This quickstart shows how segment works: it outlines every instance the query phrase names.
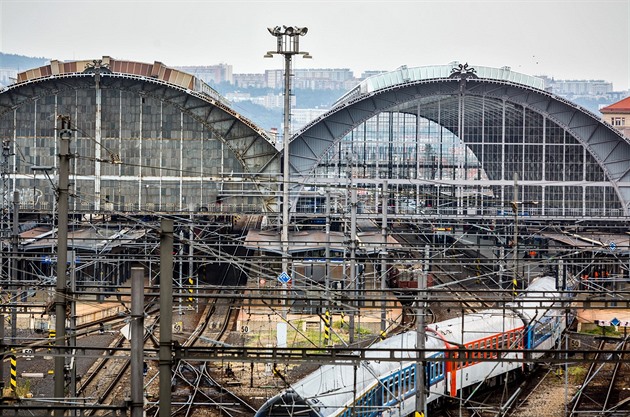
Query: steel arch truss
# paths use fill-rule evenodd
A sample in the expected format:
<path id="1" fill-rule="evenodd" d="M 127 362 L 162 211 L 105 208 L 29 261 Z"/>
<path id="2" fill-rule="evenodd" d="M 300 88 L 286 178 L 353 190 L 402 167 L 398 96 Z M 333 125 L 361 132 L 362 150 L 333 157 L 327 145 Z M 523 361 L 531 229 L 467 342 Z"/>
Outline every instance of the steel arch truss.
<path id="1" fill-rule="evenodd" d="M 278 151 L 264 131 L 236 112 L 223 102 L 205 93 L 191 90 L 154 78 L 129 74 L 104 72 L 99 74 L 91 73 L 77 73 L 63 74 L 39 78 L 13 85 L 0 91 L 0 118 L 10 119 L 12 114 L 44 97 L 76 91 L 94 90 L 97 83 L 102 91 L 123 91 L 164 103 L 203 126 L 214 140 L 221 141 L 242 168 L 234 171 L 235 175 L 257 187 L 263 200 L 266 211 L 276 211 L 276 197 L 271 197 L 275 192 L 274 186 L 280 171 Z M 11 126 L 4 125 L 2 134 L 11 140 Z"/>
<path id="2" fill-rule="evenodd" d="M 250 121 L 215 99 L 202 93 L 196 92 L 152 78 L 118 73 L 101 73 L 100 82 L 102 88 L 123 90 L 141 95 L 146 95 L 168 103 L 199 122 L 211 131 L 214 137 L 226 144 L 243 166 L 243 172 L 251 174 L 279 173 L 279 167 L 273 164 L 277 158 L 278 152 L 264 132 Z M 77 73 L 49 77 L 11 86 L 0 93 L 0 118 L 6 113 L 44 96 L 56 94 L 61 91 L 94 88 L 94 73 Z"/>
<path id="3" fill-rule="evenodd" d="M 478 78 L 437 78 L 398 84 L 355 97 L 341 103 L 294 135 L 290 144 L 290 167 L 292 175 L 304 181 L 314 175 L 314 171 L 329 150 L 355 128 L 381 112 L 400 112 L 413 113 L 422 117 L 427 117 L 417 112 L 418 103 L 425 103 L 445 97 L 456 99 L 463 97 L 477 97 L 515 105 L 536 113 L 558 125 L 579 142 L 597 162 L 603 171 L 609 184 L 615 189 L 623 207 L 624 214 L 628 216 L 630 205 L 630 143 L 620 133 L 593 114 L 577 105 L 543 90 L 509 81 Z M 446 129 L 457 132 L 457 125 L 441 124 Z M 466 137 L 460 137 L 465 143 Z"/>

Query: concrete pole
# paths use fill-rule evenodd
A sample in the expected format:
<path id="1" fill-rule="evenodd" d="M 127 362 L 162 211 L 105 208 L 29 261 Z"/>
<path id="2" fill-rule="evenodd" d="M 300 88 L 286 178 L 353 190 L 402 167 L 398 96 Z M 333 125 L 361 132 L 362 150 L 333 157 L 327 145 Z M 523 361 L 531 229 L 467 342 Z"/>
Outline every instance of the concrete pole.
<path id="1" fill-rule="evenodd" d="M 74 399 L 78 396 L 76 391 L 77 377 L 76 360 L 74 357 L 76 350 L 77 343 L 76 334 L 76 317 L 77 319 L 76 302 L 76 254 L 72 249 L 68 254 L 69 255 L 70 275 L 70 285 L 71 291 L 69 295 L 71 300 L 70 309 L 70 327 L 69 344 L 73 357 L 70 369 L 70 397 Z M 72 415 L 78 415 L 78 410 L 71 411 Z"/>
<path id="2" fill-rule="evenodd" d="M 385 334 L 387 327 L 387 318 L 385 293 L 387 289 L 387 285 L 386 281 L 387 275 L 387 213 L 387 181 L 383 181 L 381 199 L 382 202 L 381 207 L 381 213 L 382 217 L 381 222 L 381 234 L 383 247 L 381 249 L 379 254 L 381 258 L 380 263 L 381 267 L 380 282 L 382 292 L 381 311 L 381 334 Z"/>
<path id="3" fill-rule="evenodd" d="M 54 361 L 54 397 L 60 401 L 65 397 L 64 369 L 65 364 L 66 330 L 65 326 L 67 303 L 67 284 L 66 280 L 67 258 L 68 213 L 69 179 L 70 159 L 69 144 L 72 134 L 70 127 L 70 118 L 66 116 L 60 116 L 61 126 L 58 134 L 60 141 L 59 166 L 58 201 L 58 233 L 57 256 L 57 275 L 55 305 L 55 311 L 56 319 L 55 324 L 56 338 L 55 342 L 56 354 Z M 55 416 L 62 417 L 65 413 L 64 408 L 55 409 Z"/>
<path id="4" fill-rule="evenodd" d="M 418 356 L 416 382 L 417 380 L 416 401 L 416 411 L 422 416 L 427 416 L 427 411 L 426 395 L 427 391 L 425 377 L 425 371 L 426 367 L 425 354 L 425 317 L 427 297 L 427 274 L 428 268 L 424 267 L 418 278 L 418 285 L 417 322 L 417 344 Z M 425 254 L 424 265 L 427 265 L 430 248 L 427 244 L 425 247 Z"/>
<path id="5" fill-rule="evenodd" d="M 349 342 L 350 344 L 354 343 L 355 325 L 355 315 L 360 305 L 358 293 L 358 280 L 356 264 L 357 238 L 357 187 L 351 184 L 351 213 L 350 236 L 350 292 L 353 300 L 350 304 L 352 308 L 349 315 Z"/>
<path id="6" fill-rule="evenodd" d="M 172 340 L 172 320 L 173 298 L 173 244 L 174 240 L 173 233 L 173 221 L 168 219 L 162 219 L 161 223 L 160 250 L 160 322 L 159 353 L 159 417 L 171 417 L 171 412 Z"/>
<path id="7" fill-rule="evenodd" d="M 16 344 L 17 332 L 17 310 L 16 306 L 19 294 L 19 275 L 17 259 L 17 255 L 19 243 L 19 191 L 14 191 L 13 200 L 13 209 L 11 251 L 11 272 L 10 279 L 14 280 L 14 285 L 10 286 L 11 292 L 10 296 L 12 301 L 11 314 L 11 340 L 12 344 Z"/>
<path id="8" fill-rule="evenodd" d="M 331 193 L 328 188 L 326 191 L 326 206 L 325 210 L 326 220 L 325 231 L 326 235 L 325 250 L 325 299 L 330 301 L 330 275 L 331 271 L 330 262 L 330 257 L 331 255 L 330 250 L 331 240 L 330 242 L 331 211 L 330 207 L 331 201 Z M 326 309 L 330 308 L 330 306 L 326 306 Z"/>
<path id="9" fill-rule="evenodd" d="M 132 295 L 131 312 L 131 360 L 130 364 L 131 368 L 131 417 L 143 417 L 143 356 L 144 334 L 144 268 L 140 267 L 131 267 L 131 274 Z"/>

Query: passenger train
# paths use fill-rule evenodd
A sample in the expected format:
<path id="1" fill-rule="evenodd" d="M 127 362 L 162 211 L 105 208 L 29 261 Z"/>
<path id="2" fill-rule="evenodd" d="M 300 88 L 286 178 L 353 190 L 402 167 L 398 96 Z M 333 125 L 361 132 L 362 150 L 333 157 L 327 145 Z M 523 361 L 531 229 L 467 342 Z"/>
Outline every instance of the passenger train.
<path id="1" fill-rule="evenodd" d="M 545 350 L 554 348 L 567 324 L 565 312 L 560 307 L 562 301 L 567 301 L 567 295 L 556 290 L 556 277 L 537 277 L 528 288 L 504 309 L 490 309 L 428 325 L 425 334 L 426 364 L 424 369 L 427 391 L 426 402 L 429 407 L 435 407 L 444 400 L 466 395 L 481 384 L 496 384 L 512 372 L 526 371 L 528 361 L 533 362 L 544 354 Z M 416 410 L 416 375 L 420 366 L 416 360 L 417 332 L 407 331 L 374 344 L 365 354 L 365 359 L 358 364 L 339 362 L 321 367 L 268 401 L 260 408 L 254 417 L 280 417 L 295 416 L 318 417 L 373 417 L 377 416 L 402 417 L 413 414 Z M 401 360 L 392 362 L 391 355 Z"/>

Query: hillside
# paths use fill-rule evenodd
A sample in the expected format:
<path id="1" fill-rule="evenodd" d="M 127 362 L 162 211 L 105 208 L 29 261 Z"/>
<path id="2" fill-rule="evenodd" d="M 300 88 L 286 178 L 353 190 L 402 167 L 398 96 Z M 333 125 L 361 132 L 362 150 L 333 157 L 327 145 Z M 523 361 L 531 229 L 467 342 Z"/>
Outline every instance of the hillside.
<path id="1" fill-rule="evenodd" d="M 9 54 L 0 52 L 0 69 L 13 69 L 19 71 L 23 71 L 29 69 L 34 68 L 48 64 L 50 60 L 49 58 L 39 57 L 30 57 L 21 55 L 13 54 Z"/>

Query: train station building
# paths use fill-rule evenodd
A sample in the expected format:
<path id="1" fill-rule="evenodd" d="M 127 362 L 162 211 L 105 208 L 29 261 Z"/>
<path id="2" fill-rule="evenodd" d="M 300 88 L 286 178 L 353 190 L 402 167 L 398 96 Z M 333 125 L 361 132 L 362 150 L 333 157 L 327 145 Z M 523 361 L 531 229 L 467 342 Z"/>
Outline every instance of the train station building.
<path id="1" fill-rule="evenodd" d="M 475 241 L 491 238 L 493 255 L 484 262 L 502 265 L 500 273 L 506 275 L 531 248 L 534 236 L 580 234 L 586 229 L 611 236 L 603 245 L 615 242 L 615 256 L 628 256 L 628 245 L 622 241 L 630 212 L 630 144 L 619 129 L 627 99 L 602 110 L 604 119 L 546 90 L 542 80 L 510 69 L 453 63 L 444 65 L 400 69 L 368 78 L 340 98 L 330 109 L 289 138 L 290 218 L 290 253 L 298 251 L 300 233 L 325 234 L 326 225 L 339 236 L 347 258 L 350 244 L 357 241 L 350 229 L 353 206 L 359 227 L 377 236 L 369 251 L 385 255 L 399 224 L 413 229 L 423 240 L 420 247 L 440 241 L 447 245 L 473 230 L 487 232 Z M 276 262 L 257 271 L 206 258 L 222 234 L 251 233 L 269 237 L 269 247 L 280 241 L 282 194 L 282 150 L 276 147 L 274 137 L 235 111 L 223 97 L 196 77 L 158 62 L 142 63 L 106 57 L 69 62 L 58 61 L 18 74 L 17 82 L 0 90 L 0 136 L 3 142 L 3 237 L 11 236 L 12 192 L 19 192 L 17 207 L 26 229 L 44 217 L 54 224 L 59 146 L 58 118 L 63 115 L 71 120 L 71 213 L 76 222 L 98 219 L 105 223 L 127 219 L 148 223 L 165 214 L 181 220 L 178 235 L 181 245 L 180 273 L 204 280 L 236 269 L 255 282 L 258 276 L 277 277 Z M 252 249 L 232 242 L 224 247 L 237 257 Z M 575 275 L 585 269 L 591 260 L 582 259 L 570 269 Z M 615 276 L 622 280 L 628 272 L 616 264 Z M 142 233 L 142 252 L 151 252 Z M 375 289 L 383 276 L 374 275 Z M 428 254 L 431 259 L 441 251 L 436 249 Z M 252 235 L 239 241 L 252 243 Z"/>

